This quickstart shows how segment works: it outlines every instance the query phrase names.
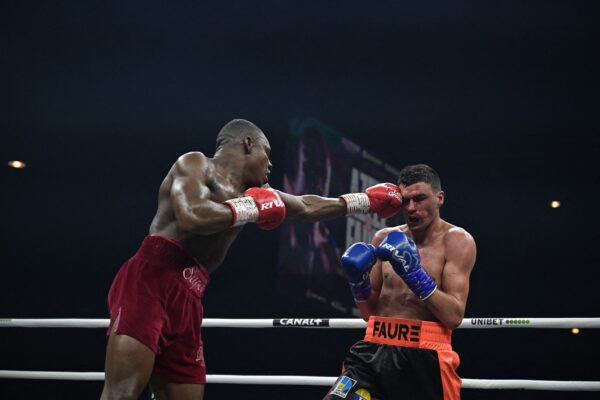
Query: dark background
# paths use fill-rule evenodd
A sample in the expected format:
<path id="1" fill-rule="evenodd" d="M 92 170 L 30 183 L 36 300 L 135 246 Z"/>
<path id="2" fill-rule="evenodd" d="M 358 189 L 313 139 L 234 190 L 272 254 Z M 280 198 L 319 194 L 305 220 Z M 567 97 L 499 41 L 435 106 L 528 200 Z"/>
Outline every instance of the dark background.
<path id="1" fill-rule="evenodd" d="M 281 186 L 284 151 L 292 117 L 315 117 L 397 167 L 425 161 L 440 172 L 447 199 L 441 216 L 471 232 L 478 243 L 478 261 L 472 276 L 467 316 L 599 317 L 597 227 L 599 129 L 598 104 L 598 6 L 592 1 L 353 2 L 266 2 L 85 2 L 65 1 L 33 2 L 5 0 L 0 7 L 0 93 L 2 248 L 0 259 L 0 318 L 106 318 L 105 296 L 118 266 L 136 250 L 155 212 L 157 188 L 177 155 L 196 149 L 212 155 L 216 133 L 229 120 L 238 116 L 255 122 L 270 137 L 275 170 L 272 186 Z M 465 378 L 575 380 L 600 380 L 598 331 L 534 330 L 459 330 L 453 342 L 463 361 L 458 372 Z M 361 336 L 360 330 L 294 330 L 204 329 L 208 374 L 247 374 L 336 375 L 348 346 Z M 214 274 L 204 298 L 207 318 L 342 317 L 317 305 L 289 298 L 275 290 L 278 231 L 264 232 L 250 225 L 234 244 L 224 266 Z M 103 329 L 14 329 L 1 329 L 0 369 L 102 371 L 105 343 Z M 94 399 L 100 396 L 101 382 L 0 380 L 0 398 Z M 320 399 L 325 387 L 208 385 L 206 399 Z M 598 393 L 494 391 L 463 390 L 463 399 L 593 399 Z M 29 163 L 26 170 L 10 170 L 5 162 L 19 158 Z M 559 210 L 548 207 L 553 198 L 563 202 Z"/>

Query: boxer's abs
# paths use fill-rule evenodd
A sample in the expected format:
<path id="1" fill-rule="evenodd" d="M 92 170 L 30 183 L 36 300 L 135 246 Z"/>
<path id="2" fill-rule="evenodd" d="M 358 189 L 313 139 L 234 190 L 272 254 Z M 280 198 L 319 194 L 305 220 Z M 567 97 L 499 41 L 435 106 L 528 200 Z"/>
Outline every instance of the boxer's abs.
<path id="1" fill-rule="evenodd" d="M 231 245 L 243 227 L 234 228 L 221 232 L 210 235 L 192 235 L 179 229 L 175 220 L 165 224 L 153 223 L 150 228 L 149 235 L 156 235 L 168 237 L 178 241 L 188 248 L 194 257 L 211 273 L 215 270 L 222 264 Z"/>
<path id="2" fill-rule="evenodd" d="M 415 319 L 427 321 L 437 321 L 437 319 L 428 309 L 425 305 L 408 287 L 404 282 L 401 277 L 396 274 L 391 266 L 387 263 L 383 263 L 382 270 L 383 283 L 376 311 L 376 315 L 380 316 Z M 428 255 L 422 253 L 422 261 L 427 271 L 432 276 L 441 290 L 441 278 L 444 265 L 444 256 L 442 251 L 432 252 Z"/>

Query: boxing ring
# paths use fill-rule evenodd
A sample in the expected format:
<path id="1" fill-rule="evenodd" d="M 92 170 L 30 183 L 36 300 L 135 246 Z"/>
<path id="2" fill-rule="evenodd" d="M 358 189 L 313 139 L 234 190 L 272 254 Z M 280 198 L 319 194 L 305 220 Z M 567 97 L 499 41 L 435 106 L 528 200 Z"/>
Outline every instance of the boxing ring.
<path id="1" fill-rule="evenodd" d="M 346 329 L 366 329 L 366 322 L 361 319 L 293 318 L 265 319 L 229 319 L 207 318 L 202 323 L 202 328 L 263 328 Z M 600 318 L 465 318 L 457 329 L 502 329 L 511 328 L 522 329 L 526 328 L 591 329 L 600 328 Z M 555 381 L 514 379 L 516 380 L 469 379 L 465 378 L 462 381 L 462 389 L 507 389 L 565 391 L 600 391 L 600 381 Z M 267 375 L 209 375 L 207 377 L 207 384 L 293 385 L 318 386 L 332 386 L 338 376 L 327 377 L 319 376 Z M 109 319 L 0 319 L 0 328 L 108 328 Z M 21 370 L 0 370 L 0 379 L 32 379 L 55 380 L 104 381 L 104 372 L 25 371 Z"/>

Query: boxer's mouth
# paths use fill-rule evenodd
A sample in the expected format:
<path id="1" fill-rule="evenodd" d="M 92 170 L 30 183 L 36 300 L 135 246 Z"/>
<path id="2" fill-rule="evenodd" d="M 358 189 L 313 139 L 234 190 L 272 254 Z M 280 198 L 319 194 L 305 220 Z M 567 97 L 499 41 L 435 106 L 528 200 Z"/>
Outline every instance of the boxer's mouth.
<path id="1" fill-rule="evenodd" d="M 408 221 L 406 221 L 410 224 L 415 224 L 419 222 L 420 220 L 420 218 L 418 217 L 408 217 Z"/>

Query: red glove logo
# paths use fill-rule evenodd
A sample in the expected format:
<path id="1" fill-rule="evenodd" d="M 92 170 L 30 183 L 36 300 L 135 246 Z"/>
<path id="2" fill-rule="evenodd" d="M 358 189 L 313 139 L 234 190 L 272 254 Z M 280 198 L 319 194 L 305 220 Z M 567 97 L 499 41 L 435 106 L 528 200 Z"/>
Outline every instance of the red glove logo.
<path id="1" fill-rule="evenodd" d="M 283 201 L 279 200 L 274 200 L 276 201 L 266 202 L 261 204 L 260 211 L 273 208 L 274 207 L 283 207 L 285 208 Z M 277 196 L 279 196 L 278 193 Z"/>
<path id="2" fill-rule="evenodd" d="M 365 191 L 369 198 L 370 204 L 370 211 L 377 213 L 380 218 L 388 218 L 398 213 L 401 209 L 402 201 L 402 197 L 398 187 L 391 183 L 383 183 L 367 188 Z"/>
<path id="3" fill-rule="evenodd" d="M 245 191 L 244 195 L 252 197 L 256 204 L 259 211 L 259 216 L 256 222 L 260 229 L 270 230 L 275 228 L 281 224 L 285 218 L 286 212 L 285 205 L 281 198 L 276 190 L 269 188 L 264 188 L 254 187 Z"/>

